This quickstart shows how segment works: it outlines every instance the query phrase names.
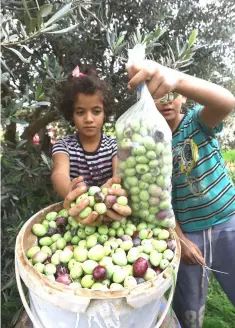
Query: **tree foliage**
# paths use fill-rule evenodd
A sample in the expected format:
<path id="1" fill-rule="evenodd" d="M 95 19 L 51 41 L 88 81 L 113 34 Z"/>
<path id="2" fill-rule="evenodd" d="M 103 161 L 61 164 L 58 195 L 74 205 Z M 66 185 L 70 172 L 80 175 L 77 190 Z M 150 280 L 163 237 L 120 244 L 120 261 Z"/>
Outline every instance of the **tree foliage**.
<path id="1" fill-rule="evenodd" d="M 235 62 L 231 51 L 234 43 L 233 29 L 235 25 L 234 5 L 233 1 L 208 1 L 206 5 L 201 5 L 195 0 L 186 1 L 175 0 L 165 1 L 142 0 L 130 1 L 126 0 L 121 2 L 104 0 L 90 1 L 28 1 L 3 1 L 2 24 L 2 60 L 3 80 L 10 78 L 11 83 L 20 94 L 20 98 L 25 97 L 21 115 L 30 125 L 26 130 L 23 137 L 31 141 L 34 134 L 44 128 L 49 122 L 58 120 L 60 116 L 57 107 L 59 95 L 59 85 L 73 69 L 77 65 L 81 66 L 87 64 L 93 65 L 111 85 L 113 89 L 113 97 L 116 101 L 113 110 L 117 117 L 128 108 L 135 98 L 126 88 L 127 78 L 124 65 L 127 58 L 127 48 L 138 41 L 145 41 L 147 45 L 147 52 L 151 58 L 177 69 L 189 68 L 189 73 L 227 85 L 234 76 Z M 197 45 L 193 43 L 198 32 Z M 193 52 L 189 49 L 190 45 L 194 47 Z M 40 121 L 36 122 L 35 114 Z M 190 35 L 191 39 L 186 42 Z"/>

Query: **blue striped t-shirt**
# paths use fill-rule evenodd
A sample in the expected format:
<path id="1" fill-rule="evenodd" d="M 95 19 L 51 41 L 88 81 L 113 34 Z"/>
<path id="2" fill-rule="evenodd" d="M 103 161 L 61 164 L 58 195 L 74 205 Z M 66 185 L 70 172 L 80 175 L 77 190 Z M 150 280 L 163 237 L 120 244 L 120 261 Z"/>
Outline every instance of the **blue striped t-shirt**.
<path id="1" fill-rule="evenodd" d="M 222 124 L 211 130 L 203 124 L 200 118 L 200 112 L 202 108 L 201 106 L 189 111 L 185 116 L 177 129 L 173 134 L 172 144 L 173 150 L 173 166 L 172 189 L 172 203 L 176 217 L 181 227 L 182 231 L 187 232 L 197 231 L 206 229 L 212 226 L 227 221 L 235 212 L 235 189 L 231 180 L 229 177 L 227 168 L 221 154 L 216 136 L 222 129 Z"/>

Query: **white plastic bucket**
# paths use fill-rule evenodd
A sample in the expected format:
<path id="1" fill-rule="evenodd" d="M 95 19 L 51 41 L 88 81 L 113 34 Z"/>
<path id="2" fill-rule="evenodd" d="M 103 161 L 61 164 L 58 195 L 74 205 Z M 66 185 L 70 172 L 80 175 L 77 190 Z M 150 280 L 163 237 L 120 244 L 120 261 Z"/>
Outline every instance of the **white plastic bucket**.
<path id="1" fill-rule="evenodd" d="M 178 269 L 180 257 L 180 243 L 174 232 L 170 230 L 171 238 L 176 239 L 176 249 L 175 256 L 171 263 L 174 268 L 174 273 L 172 273 L 173 268 L 168 268 L 154 279 L 139 285 L 132 289 L 125 289 L 118 291 L 97 291 L 86 289 L 74 289 L 56 282 L 49 281 L 46 277 L 35 270 L 26 257 L 25 252 L 31 247 L 37 243 L 37 238 L 31 231 L 33 224 L 41 222 L 47 213 L 53 211 L 58 211 L 63 208 L 61 203 L 51 205 L 35 214 L 24 225 L 17 236 L 15 251 L 15 268 L 17 284 L 22 301 L 26 311 L 34 325 L 34 328 L 128 328 L 159 328 L 167 314 L 173 297 L 174 289 L 174 283 Z M 165 309 L 162 314 L 160 319 L 156 322 L 164 294 L 171 288 L 170 294 Z M 21 278 L 29 290 L 30 308 L 28 305 L 22 287 Z"/>

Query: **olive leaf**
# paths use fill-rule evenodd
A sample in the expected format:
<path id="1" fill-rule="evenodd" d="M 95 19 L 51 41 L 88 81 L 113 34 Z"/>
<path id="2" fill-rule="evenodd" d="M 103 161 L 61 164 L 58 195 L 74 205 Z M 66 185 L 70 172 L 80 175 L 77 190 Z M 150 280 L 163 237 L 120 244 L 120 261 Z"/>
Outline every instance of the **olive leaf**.
<path id="1" fill-rule="evenodd" d="M 30 33 L 34 31 L 36 29 L 38 22 L 39 21 L 35 18 L 31 18 L 29 24 L 29 31 Z"/>
<path id="2" fill-rule="evenodd" d="M 22 62 L 26 63 L 30 63 L 31 59 L 31 56 L 26 59 L 19 51 L 13 48 L 8 47 L 7 49 L 11 51 L 17 55 L 21 60 Z"/>
<path id="3" fill-rule="evenodd" d="M 71 7 L 72 3 L 70 3 L 68 4 L 63 7 L 57 12 L 44 24 L 45 26 L 46 27 L 47 27 L 52 24 L 58 21 L 62 18 L 67 14 L 68 14 L 71 9 Z"/>
<path id="4" fill-rule="evenodd" d="M 51 26 L 41 29 L 41 33 L 44 33 L 55 30 L 58 26 L 57 24 L 52 24 Z"/>
<path id="5" fill-rule="evenodd" d="M 31 19 L 31 15 L 28 7 L 27 2 L 26 0 L 21 0 L 24 7 L 25 11 L 30 19 Z"/>
<path id="6" fill-rule="evenodd" d="M 198 33 L 198 30 L 194 29 L 191 34 L 188 41 L 188 48 L 189 50 L 196 41 Z"/>
<path id="7" fill-rule="evenodd" d="M 45 30 L 42 32 L 49 34 L 63 34 L 71 31 L 75 29 L 79 24 L 74 24 L 76 25 L 72 25 L 68 27 L 61 30 L 55 31 L 47 31 L 49 30 L 45 31 Z"/>
<path id="8" fill-rule="evenodd" d="M 42 17 L 47 17 L 51 12 L 53 8 L 53 5 L 51 4 L 47 4 L 43 5 L 42 7 L 40 7 L 39 11 L 39 15 Z"/>
<path id="9" fill-rule="evenodd" d="M 25 49 L 28 53 L 33 54 L 34 53 L 34 49 L 30 49 L 29 47 L 25 45 L 21 45 L 21 47 Z"/>

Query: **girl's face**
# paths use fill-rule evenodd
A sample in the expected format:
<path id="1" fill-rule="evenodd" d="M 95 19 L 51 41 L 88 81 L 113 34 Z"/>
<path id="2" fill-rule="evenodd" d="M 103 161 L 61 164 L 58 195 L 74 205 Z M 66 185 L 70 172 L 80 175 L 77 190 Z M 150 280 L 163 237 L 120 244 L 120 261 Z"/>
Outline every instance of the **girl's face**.
<path id="1" fill-rule="evenodd" d="M 104 111 L 103 96 L 97 91 L 94 95 L 89 95 L 82 93 L 77 94 L 75 100 L 74 104 L 73 117 L 73 121 L 80 134 L 89 137 L 93 137 L 100 134 L 104 121 L 105 115 Z"/>

